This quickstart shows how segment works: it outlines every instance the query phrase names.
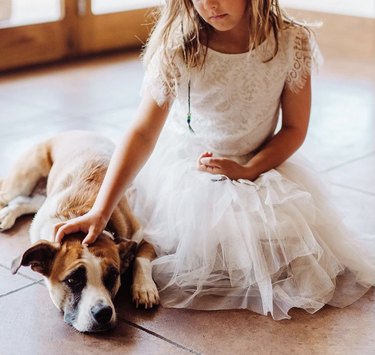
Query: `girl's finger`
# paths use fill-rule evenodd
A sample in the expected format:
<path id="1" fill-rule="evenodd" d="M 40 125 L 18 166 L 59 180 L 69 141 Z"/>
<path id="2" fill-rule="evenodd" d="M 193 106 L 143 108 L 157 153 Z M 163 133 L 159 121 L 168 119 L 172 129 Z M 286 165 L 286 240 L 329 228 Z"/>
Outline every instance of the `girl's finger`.
<path id="1" fill-rule="evenodd" d="M 201 154 L 200 155 L 198 158 L 197 163 L 198 161 L 198 165 L 201 165 L 201 159 L 207 157 L 212 157 L 212 153 L 211 152 L 207 152 L 207 151 Z"/>
<path id="2" fill-rule="evenodd" d="M 77 232 L 80 230 L 79 227 L 77 229 L 76 225 L 66 223 L 59 228 L 55 237 L 55 241 L 61 243 L 61 242 L 65 235 L 71 234 L 72 233 Z"/>
<path id="3" fill-rule="evenodd" d="M 201 167 L 199 169 L 200 171 L 216 175 L 217 174 L 222 174 L 222 170 L 220 168 L 213 166 L 201 165 Z"/>
<path id="4" fill-rule="evenodd" d="M 211 161 L 211 158 L 203 157 L 200 159 L 200 163 L 203 165 L 209 166 Z"/>
<path id="5" fill-rule="evenodd" d="M 97 234 L 92 231 L 90 231 L 83 240 L 82 243 L 82 245 L 89 246 L 87 245 L 94 243 L 97 238 Z"/>
<path id="6" fill-rule="evenodd" d="M 207 158 L 205 157 L 200 160 L 202 165 L 207 165 L 205 166 L 220 168 L 221 166 L 221 160 L 217 158 Z"/>
<path id="7" fill-rule="evenodd" d="M 58 231 L 66 222 L 60 222 L 55 224 L 54 223 L 53 229 L 54 227 L 54 235 L 55 237 Z"/>

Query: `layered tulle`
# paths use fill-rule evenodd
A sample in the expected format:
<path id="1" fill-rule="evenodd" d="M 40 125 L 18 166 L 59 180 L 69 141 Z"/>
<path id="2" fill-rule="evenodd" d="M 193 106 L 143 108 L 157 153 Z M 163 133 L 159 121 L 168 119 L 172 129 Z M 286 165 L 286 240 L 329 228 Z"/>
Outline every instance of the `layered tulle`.
<path id="1" fill-rule="evenodd" d="M 289 318 L 288 311 L 294 306 L 313 313 L 326 304 L 342 307 L 350 304 L 363 295 L 375 282 L 375 261 L 361 249 L 360 243 L 346 229 L 329 201 L 328 193 L 316 174 L 296 158 L 262 175 L 254 182 L 246 180 L 232 181 L 225 177 L 198 172 L 196 158 L 205 150 L 193 139 L 186 141 L 166 130 L 152 156 L 137 178 L 129 193 L 131 203 L 144 228 L 145 238 L 154 245 L 158 256 L 153 263 L 153 275 L 159 289 L 162 305 L 166 307 L 188 308 L 209 310 L 246 308 L 261 314 L 271 314 L 276 319 Z"/>

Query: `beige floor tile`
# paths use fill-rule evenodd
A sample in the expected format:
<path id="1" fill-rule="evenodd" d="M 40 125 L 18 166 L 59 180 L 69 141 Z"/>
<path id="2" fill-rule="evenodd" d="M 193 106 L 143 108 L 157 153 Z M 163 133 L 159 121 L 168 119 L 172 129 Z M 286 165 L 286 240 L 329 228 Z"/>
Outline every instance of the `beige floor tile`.
<path id="1" fill-rule="evenodd" d="M 358 82 L 354 79 L 348 80 L 338 79 L 316 78 L 317 83 L 314 85 L 313 98 L 314 96 L 309 131 L 306 140 L 301 151 L 317 166 L 319 170 L 325 170 L 364 156 L 375 152 L 375 141 L 373 138 L 373 132 L 375 132 L 375 87 L 374 82 Z"/>
<path id="2" fill-rule="evenodd" d="M 118 327 L 111 331 L 98 334 L 84 334 L 76 332 L 73 328 L 64 323 L 62 314 L 55 307 L 49 297 L 46 287 L 37 284 L 7 296 L 0 298 L 0 317 L 3 321 L 0 337 L 0 354 L 15 355 L 24 355 L 35 354 L 39 355 L 88 354 L 103 354 L 107 353 L 114 354 L 184 354 L 189 353 L 174 344 L 120 321 Z"/>
<path id="3" fill-rule="evenodd" d="M 12 116 L 6 117 L 1 117 L 0 124 L 1 131 L 0 135 L 1 139 L 1 146 L 5 145 L 5 142 L 14 141 L 14 143 L 22 143 L 22 139 L 27 139 L 36 135 L 37 140 L 41 134 L 46 136 L 52 132 L 61 130 L 63 125 L 68 123 L 71 125 L 78 124 L 84 125 L 85 121 L 89 121 L 89 118 L 85 117 L 61 114 L 56 111 L 40 110 L 39 114 L 22 120 Z"/>
<path id="4" fill-rule="evenodd" d="M 107 59 L 103 58 L 84 64 L 60 66 L 59 70 L 49 67 L 27 75 L 24 80 L 12 80 L 11 75 L 1 80 L 0 95 L 3 99 L 16 98 L 18 102 L 36 108 L 48 110 L 54 110 L 64 114 L 73 115 L 88 115 L 130 105 L 136 105 L 139 101 L 139 92 L 141 84 L 143 68 L 135 55 L 123 55 Z"/>
<path id="5" fill-rule="evenodd" d="M 134 121 L 137 111 L 137 106 L 129 106 L 119 109 L 112 110 L 101 114 L 93 115 L 89 118 L 93 121 L 104 126 L 108 125 L 119 128 L 124 130 Z"/>
<path id="6" fill-rule="evenodd" d="M 117 111 L 111 111 L 107 120 L 107 115 L 99 115 L 93 118 L 63 115 L 55 112 L 47 112 L 25 121 L 19 121 L 15 127 L 9 122 L 2 122 L 0 119 L 0 159 L 1 163 L 0 170 L 0 177 L 5 177 L 10 168 L 19 156 L 30 147 L 35 144 L 51 137 L 56 134 L 69 130 L 81 129 L 94 131 L 102 133 L 116 142 L 123 134 L 129 125 L 129 121 L 134 117 L 129 114 L 135 111 L 127 108 Z M 121 123 L 120 115 L 123 115 L 124 118 Z"/>
<path id="7" fill-rule="evenodd" d="M 10 270 L 13 260 L 23 253 L 31 244 L 28 235 L 28 231 L 32 216 L 25 216 L 18 219 L 16 225 L 11 229 L 5 232 L 0 232 L 0 264 L 8 270 L 10 276 Z M 41 280 L 42 278 L 40 274 L 33 271 L 29 268 L 22 268 L 18 271 L 18 275 L 24 276 L 32 280 Z"/>
<path id="8" fill-rule="evenodd" d="M 339 210 L 345 222 L 353 232 L 353 234 L 371 234 L 375 236 L 375 220 L 374 216 L 375 206 L 375 195 L 371 195 L 335 185 L 333 185 L 330 190 L 335 205 Z"/>
<path id="9" fill-rule="evenodd" d="M 28 228 L 32 217 L 30 216 L 19 217 L 14 227 L 4 232 L 0 232 L 0 264 L 10 268 L 12 262 L 14 258 L 23 253 L 30 244 L 28 236 Z"/>
<path id="10" fill-rule="evenodd" d="M 344 165 L 328 172 L 328 174 L 332 182 L 337 184 L 341 186 L 348 187 L 361 191 L 369 193 L 375 196 L 375 153 L 371 155 Z"/>
<path id="11" fill-rule="evenodd" d="M 11 275 L 10 271 L 0 265 L 0 299 L 6 295 L 13 292 L 18 289 L 22 288 L 35 282 L 34 280 L 30 280 L 30 278 L 23 277 L 22 275 Z"/>
<path id="12" fill-rule="evenodd" d="M 24 122 L 32 119 L 36 116 L 41 114 L 46 110 L 34 107 L 30 107 L 30 105 L 17 102 L 16 98 L 12 97 L 5 99 L 4 96 L 0 96 L 0 105 L 1 109 L 0 118 L 0 128 L 8 127 L 16 122 Z"/>
<path id="13" fill-rule="evenodd" d="M 372 335 L 375 324 L 373 313 L 375 309 L 375 291 L 371 290 L 360 300 L 346 309 L 339 309 L 328 306 L 312 315 L 300 310 L 291 310 L 292 320 L 274 321 L 271 317 L 261 316 L 246 310 L 218 311 L 203 311 L 168 309 L 160 307 L 156 310 L 136 310 L 125 301 L 119 310 L 120 316 L 147 329 L 155 332 L 184 346 L 205 354 L 318 354 L 371 354 L 375 348 L 375 340 Z M 129 297 L 124 293 L 124 298 Z"/>

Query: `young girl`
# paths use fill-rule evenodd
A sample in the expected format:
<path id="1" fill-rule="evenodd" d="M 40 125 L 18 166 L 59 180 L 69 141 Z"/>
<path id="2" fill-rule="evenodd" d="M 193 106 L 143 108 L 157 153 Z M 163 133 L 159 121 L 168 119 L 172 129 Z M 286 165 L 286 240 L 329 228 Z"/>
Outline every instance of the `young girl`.
<path id="1" fill-rule="evenodd" d="M 310 74 L 312 67 L 319 59 L 319 52 L 309 29 L 288 19 L 280 9 L 276 0 L 168 0 L 143 54 L 147 67 L 143 87 L 143 96 L 135 123 L 118 146 L 95 204 L 88 214 L 57 226 L 57 241 L 72 232 L 83 231 L 88 233 L 83 243 L 92 243 L 103 229 L 120 197 L 133 180 L 128 196 L 144 227 L 145 238 L 155 246 L 158 258 L 153 262 L 153 274 L 160 291 L 162 306 L 207 309 L 245 308 L 263 314 L 271 313 L 275 319 L 289 318 L 288 310 L 294 306 L 314 313 L 325 304 L 342 307 L 351 304 L 375 284 L 375 266 L 354 242 L 329 202 L 328 193 L 316 174 L 299 156 L 291 157 L 304 141 L 309 121 L 311 95 Z M 281 129 L 276 129 L 281 110 Z"/>

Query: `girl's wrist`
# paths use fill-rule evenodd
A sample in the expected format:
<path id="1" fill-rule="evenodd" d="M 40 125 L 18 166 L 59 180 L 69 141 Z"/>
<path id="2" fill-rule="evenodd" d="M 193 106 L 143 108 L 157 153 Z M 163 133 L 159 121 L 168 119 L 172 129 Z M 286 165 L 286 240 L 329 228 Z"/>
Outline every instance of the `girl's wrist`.
<path id="1" fill-rule="evenodd" d="M 243 173 L 244 177 L 242 178 L 252 181 L 256 180 L 261 173 L 262 172 L 258 172 L 256 168 L 255 168 L 250 162 L 244 165 L 243 166 Z"/>
<path id="2" fill-rule="evenodd" d="M 95 206 L 94 205 L 90 212 L 91 214 L 95 216 L 95 217 L 99 222 L 101 224 L 105 227 L 107 224 L 110 218 L 110 216 L 106 210 L 95 208 Z"/>

